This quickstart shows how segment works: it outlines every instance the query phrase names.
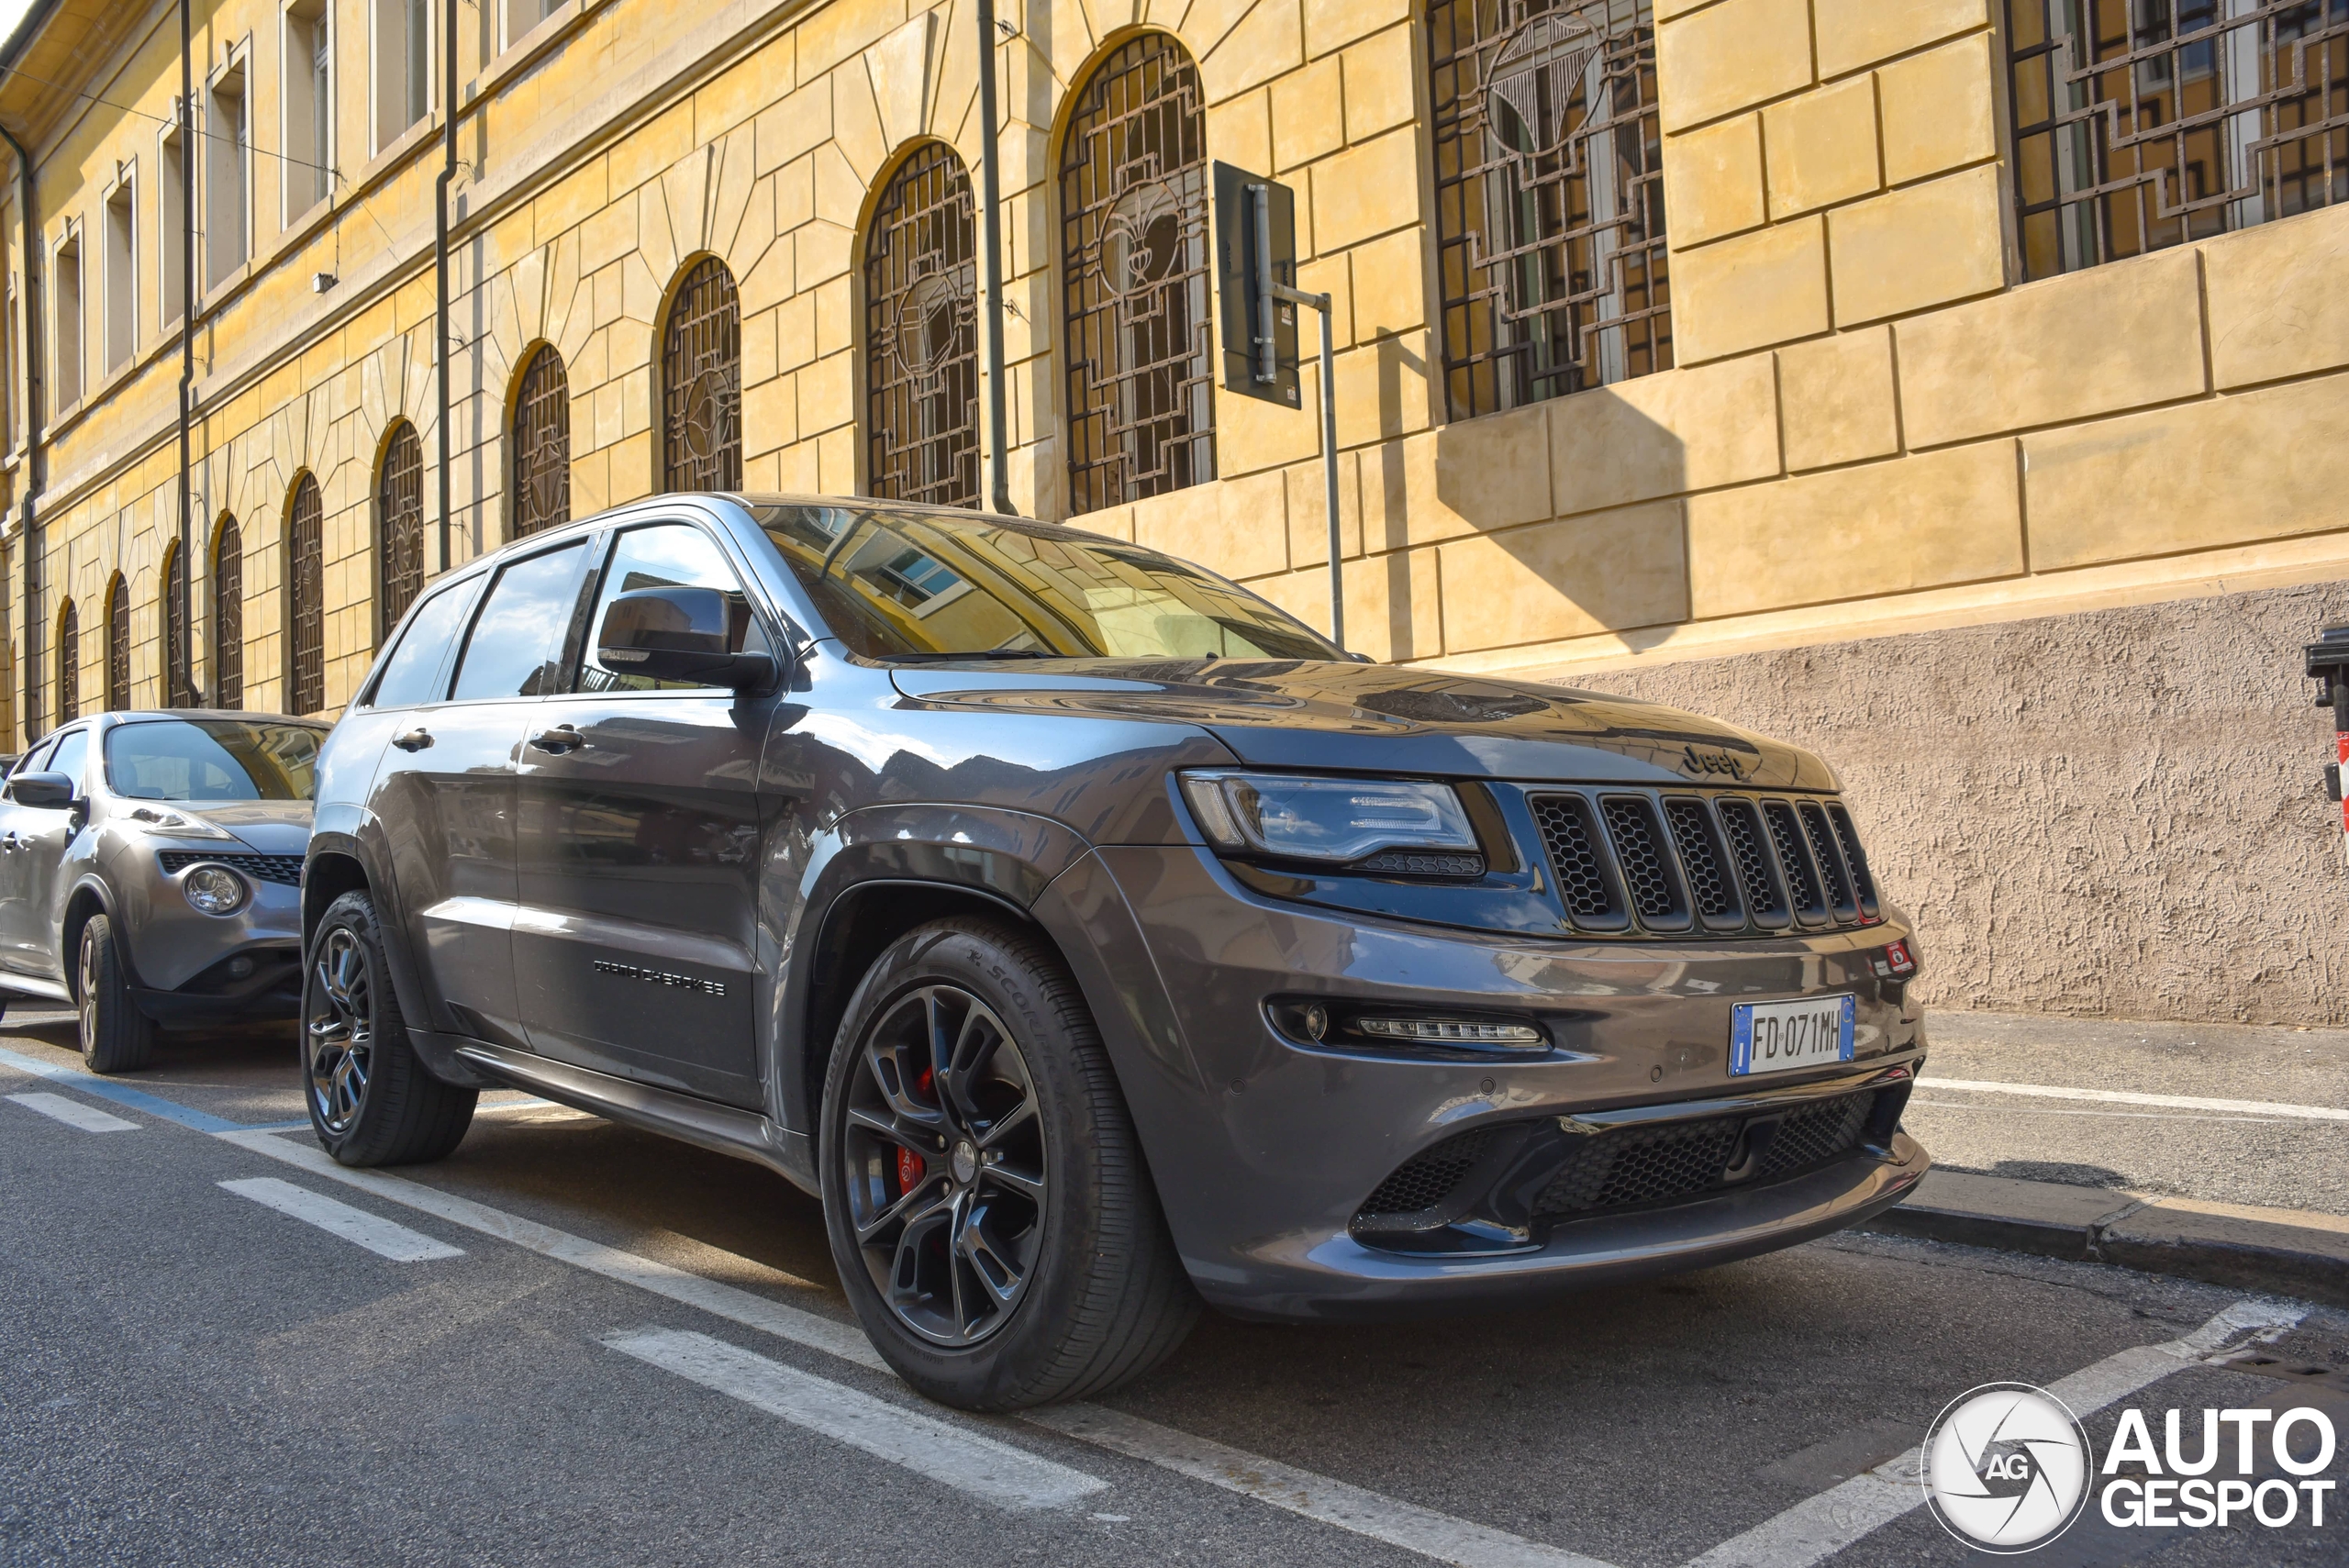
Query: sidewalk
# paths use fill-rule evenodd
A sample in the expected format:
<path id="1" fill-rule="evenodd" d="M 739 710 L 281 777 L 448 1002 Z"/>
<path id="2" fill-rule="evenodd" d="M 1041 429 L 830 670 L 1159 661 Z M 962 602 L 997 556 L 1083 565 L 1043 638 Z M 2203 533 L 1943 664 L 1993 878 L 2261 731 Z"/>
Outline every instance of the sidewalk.
<path id="1" fill-rule="evenodd" d="M 1983 1014 L 1934 1014 L 1928 1018 L 1929 1061 L 1903 1122 L 1933 1153 L 1937 1166 L 1914 1197 L 1870 1224 L 1873 1230 L 2131 1267 L 2349 1307 L 2349 1031 L 2103 1021 Z"/>

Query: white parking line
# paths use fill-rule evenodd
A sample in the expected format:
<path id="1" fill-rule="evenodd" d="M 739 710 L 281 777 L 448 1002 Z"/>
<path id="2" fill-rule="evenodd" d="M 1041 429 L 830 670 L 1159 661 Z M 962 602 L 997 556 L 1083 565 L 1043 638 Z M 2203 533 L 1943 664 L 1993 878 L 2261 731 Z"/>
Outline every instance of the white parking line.
<path id="1" fill-rule="evenodd" d="M 1099 1479 L 976 1432 L 809 1374 L 698 1332 L 651 1329 L 606 1337 L 606 1345 L 825 1436 L 1008 1509 L 1064 1508 L 1108 1486 Z"/>
<path id="2" fill-rule="evenodd" d="M 1607 1568 L 1594 1559 L 1428 1509 L 1095 1405 L 1072 1404 L 1029 1412 L 1028 1421 L 1323 1523 L 1464 1568 Z"/>
<path id="3" fill-rule="evenodd" d="M 333 1234 L 394 1262 L 418 1262 L 462 1256 L 463 1250 L 277 1178 L 263 1177 L 219 1182 L 218 1186 Z"/>
<path id="4" fill-rule="evenodd" d="M 2156 1106 L 2186 1110 L 2246 1113 L 2250 1115 L 2349 1122 L 2349 1109 L 2286 1103 L 2165 1095 L 1928 1076 L 1918 1084 L 1924 1091 L 1957 1090 L 1979 1093 Z"/>
<path id="5" fill-rule="evenodd" d="M 1904 1108 L 1938 1108 L 1958 1110 L 1979 1115 L 2057 1117 L 2213 1122 L 2254 1125 L 2277 1125 L 2287 1118 L 2155 1110 L 2137 1111 L 2102 1110 L 2067 1107 L 1965 1104 L 1955 1102 L 1910 1098 Z"/>
<path id="6" fill-rule="evenodd" d="M 1853 1477 L 1698 1556 L 1687 1568 L 1809 1568 L 1922 1505 L 1921 1450 L 1913 1448 L 1873 1470 Z M 2278 1303 L 2247 1301 L 2235 1304 L 2182 1340 L 2125 1350 L 2050 1385 L 2048 1390 L 2081 1418 L 2133 1395 L 2185 1365 L 2213 1360 L 2229 1351 L 2242 1335 L 2265 1342 L 2279 1337 L 2299 1322 L 2307 1309 Z"/>
<path id="7" fill-rule="evenodd" d="M 7 1100 L 55 1120 L 86 1132 L 108 1132 L 139 1129 L 139 1124 L 110 1114 L 61 1095 L 48 1093 L 31 1092 L 6 1095 Z"/>

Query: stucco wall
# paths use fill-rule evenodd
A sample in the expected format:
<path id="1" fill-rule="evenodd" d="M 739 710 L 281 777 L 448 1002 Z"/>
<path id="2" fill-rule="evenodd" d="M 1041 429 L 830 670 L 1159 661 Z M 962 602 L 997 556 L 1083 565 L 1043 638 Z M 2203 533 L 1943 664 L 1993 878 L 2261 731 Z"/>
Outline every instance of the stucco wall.
<path id="1" fill-rule="evenodd" d="M 2332 583 L 1575 676 L 1574 684 L 1686 706 L 1817 748 L 1840 772 L 1881 883 L 1918 919 L 1925 946 L 1924 996 L 1930 1006 L 2151 1018 L 2338 1025 L 2349 1021 L 2349 892 L 2333 808 L 2320 797 L 2319 771 L 2331 753 L 2331 721 L 2301 673 L 2300 646 L 2325 624 L 2349 621 L 2349 583 Z"/>

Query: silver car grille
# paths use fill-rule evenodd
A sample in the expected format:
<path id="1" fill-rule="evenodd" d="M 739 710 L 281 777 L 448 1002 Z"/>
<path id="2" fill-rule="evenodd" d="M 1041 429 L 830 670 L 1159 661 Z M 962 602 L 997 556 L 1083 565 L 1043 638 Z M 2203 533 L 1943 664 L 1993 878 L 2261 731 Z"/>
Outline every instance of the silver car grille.
<path id="1" fill-rule="evenodd" d="M 161 851 L 158 858 L 166 875 L 174 875 L 195 864 L 206 863 L 225 865 L 259 881 L 299 886 L 304 857 L 297 855 L 272 855 L 254 853 L 217 853 L 184 851 Z"/>
<path id="2" fill-rule="evenodd" d="M 1874 925 L 1882 917 L 1876 885 L 1848 811 L 1833 798 L 1724 791 L 1596 789 L 1529 793 L 1526 801 L 1541 836 L 1569 923 L 1587 934 L 1681 937 L 1837 930 Z"/>

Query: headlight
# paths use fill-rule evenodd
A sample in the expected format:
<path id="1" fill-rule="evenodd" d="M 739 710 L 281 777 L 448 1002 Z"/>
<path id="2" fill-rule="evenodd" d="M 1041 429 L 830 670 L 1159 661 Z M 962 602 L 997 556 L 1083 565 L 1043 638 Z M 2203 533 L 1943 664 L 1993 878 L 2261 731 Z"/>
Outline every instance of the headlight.
<path id="1" fill-rule="evenodd" d="M 199 817 L 158 806 L 141 805 L 130 808 L 121 818 L 125 825 L 139 830 L 168 838 L 231 840 L 232 835 Z"/>
<path id="2" fill-rule="evenodd" d="M 1180 774 L 1182 787 L 1204 834 L 1221 851 L 1289 860 L 1363 864 L 1363 869 L 1455 876 L 1483 874 L 1479 845 L 1457 791 L 1449 784 L 1431 782 L 1333 778 L 1218 771 Z"/>
<path id="3" fill-rule="evenodd" d="M 188 903 L 200 913 L 211 916 L 225 916 L 232 914 L 241 907 L 247 898 L 247 887 L 242 879 L 228 868 L 217 865 L 200 864 L 189 869 L 183 876 L 183 893 Z"/>

